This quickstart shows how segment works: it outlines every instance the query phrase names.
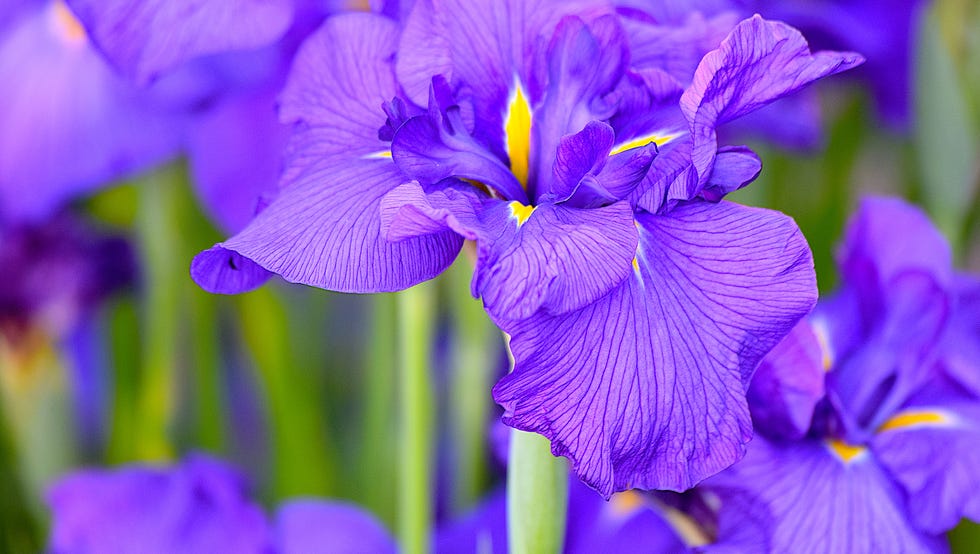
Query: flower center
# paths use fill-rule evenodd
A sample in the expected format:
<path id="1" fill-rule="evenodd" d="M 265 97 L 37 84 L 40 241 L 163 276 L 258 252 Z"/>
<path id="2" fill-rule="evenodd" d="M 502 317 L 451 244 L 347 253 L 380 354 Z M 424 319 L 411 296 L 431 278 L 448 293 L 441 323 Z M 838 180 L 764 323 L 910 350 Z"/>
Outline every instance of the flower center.
<path id="1" fill-rule="evenodd" d="M 510 161 L 511 170 L 524 189 L 527 189 L 529 166 L 532 112 L 525 93 L 519 81 L 515 80 L 515 84 L 509 99 L 504 124 L 507 151 Z"/>

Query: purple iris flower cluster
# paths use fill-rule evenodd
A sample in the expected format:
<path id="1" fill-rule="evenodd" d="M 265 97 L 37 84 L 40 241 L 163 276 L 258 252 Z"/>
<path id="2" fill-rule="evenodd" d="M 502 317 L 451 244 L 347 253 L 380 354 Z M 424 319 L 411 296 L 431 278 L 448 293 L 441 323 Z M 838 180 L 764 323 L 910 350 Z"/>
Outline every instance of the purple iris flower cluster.
<path id="1" fill-rule="evenodd" d="M 295 48 L 329 10 L 301 1 L 146 2 L 70 0 L 3 1 L 0 5 L 0 94 L 5 99 L 0 108 L 0 221 L 38 221 L 50 216 L 68 202 L 125 178 L 135 177 L 184 153 L 203 206 L 220 227 L 235 232 L 249 220 L 261 195 L 274 188 L 281 162 L 280 152 L 288 133 L 275 116 L 275 98 Z"/>
<path id="2" fill-rule="evenodd" d="M 215 292 L 239 292 L 261 284 L 271 271 L 292 281 L 338 291 L 367 293 L 400 290 L 435 276 L 455 260 L 465 239 L 476 241 L 476 266 L 471 288 L 498 326 L 510 335 L 516 368 L 493 389 L 508 425 L 548 436 L 555 454 L 570 457 L 579 476 L 605 496 L 630 488 L 683 490 L 738 460 L 752 432 L 744 391 L 759 360 L 810 310 L 817 296 L 809 249 L 794 222 L 780 214 L 721 201 L 726 194 L 753 181 L 760 169 L 759 159 L 747 147 L 719 145 L 717 128 L 821 78 L 860 64 L 859 54 L 810 51 L 801 34 L 786 25 L 754 17 L 737 24 L 723 40 L 706 51 L 699 26 L 675 28 L 669 46 L 700 60 L 696 65 L 664 69 L 657 59 L 631 59 L 631 41 L 615 8 L 601 2 L 417 3 L 402 23 L 373 14 L 340 15 L 329 19 L 300 49 L 281 99 L 280 116 L 295 127 L 278 196 L 240 233 L 197 257 L 191 271 L 198 283 Z M 649 22 L 639 33 L 663 33 L 661 26 Z"/>
<path id="3" fill-rule="evenodd" d="M 920 212 L 895 200 L 867 200 L 850 226 L 839 258 L 845 287 L 819 304 L 810 249 L 795 222 L 785 215 L 724 200 L 757 178 L 763 164 L 751 148 L 733 142 L 747 131 L 803 145 L 812 143 L 820 120 L 808 84 L 863 65 L 886 117 L 901 124 L 907 116 L 909 38 L 919 1 L 884 11 L 880 2 L 830 2 L 527 0 L 426 0 L 378 5 L 307 0 L 188 0 L 181 2 L 117 0 L 0 1 L 0 257 L 27 257 L 7 230 L 49 219 L 67 201 L 185 155 L 203 205 L 232 237 L 195 257 L 190 274 L 207 291 L 230 294 L 256 289 L 273 276 L 335 292 L 373 293 L 401 291 L 440 275 L 473 242 L 472 293 L 509 340 L 515 367 L 492 388 L 507 426 L 544 435 L 573 468 L 566 543 L 568 552 L 616 551 L 638 542 L 680 553 L 696 542 L 709 551 L 943 551 L 940 535 L 964 517 L 980 520 L 980 281 L 953 271 L 948 245 Z M 270 520 L 250 498 L 239 475 L 218 461 L 194 456 L 173 467 L 75 473 L 51 488 L 52 552 L 389 552 L 395 547 L 380 525 L 354 508 L 313 501 L 288 503 Z M 505 550 L 504 500 L 498 493 L 467 519 L 436 530 L 439 551 Z M 30 293 L 15 288 L 3 308 L 24 320 Z M 120 283 L 81 279 L 78 296 L 93 296 Z M 686 508 L 635 489 L 684 492 Z M 880 13 L 886 21 L 872 38 L 860 31 Z M 99 248 L 64 243 L 70 254 Z"/>
<path id="4" fill-rule="evenodd" d="M 749 398 L 757 434 L 743 460 L 703 485 L 719 501 L 728 526 L 737 527 L 744 519 L 740 514 L 763 513 L 770 522 L 768 551 L 791 550 L 865 552 L 945 552 L 948 547 L 940 536 L 964 518 L 980 521 L 980 380 L 980 279 L 953 271 L 949 246 L 923 213 L 897 199 L 866 199 L 848 228 L 838 259 L 845 285 L 816 308 L 764 361 L 752 383 Z M 736 508 L 725 515 L 727 502 Z"/>

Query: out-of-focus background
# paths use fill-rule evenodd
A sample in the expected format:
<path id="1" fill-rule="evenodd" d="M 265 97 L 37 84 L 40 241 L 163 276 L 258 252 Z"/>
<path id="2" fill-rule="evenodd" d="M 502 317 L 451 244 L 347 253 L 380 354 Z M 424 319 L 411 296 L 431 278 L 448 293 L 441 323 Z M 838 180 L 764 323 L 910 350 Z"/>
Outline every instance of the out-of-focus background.
<path id="1" fill-rule="evenodd" d="M 75 198 L 63 211 L 35 228 L 5 232 L 0 245 L 0 521 L 0 552 L 31 552 L 43 549 L 49 516 L 42 500 L 48 483 L 74 467 L 176 459 L 188 451 L 211 451 L 244 469 L 267 506 L 297 495 L 354 499 L 391 526 L 395 518 L 396 432 L 394 309 L 392 295 L 354 296 L 290 285 L 277 278 L 255 292 L 230 297 L 205 293 L 190 280 L 188 269 L 194 255 L 226 237 L 203 212 L 188 159 L 182 158 L 131 180 Z M 848 78 L 818 84 L 824 124 L 823 141 L 810 151 L 781 150 L 768 142 L 750 143 L 765 163 L 759 181 L 729 197 L 734 201 L 781 210 L 795 218 L 812 246 L 821 292 L 835 287 L 834 247 L 849 215 L 865 192 L 903 196 L 925 207 L 952 243 L 960 267 L 980 274 L 980 4 L 970 0 L 942 0 L 931 5 L 917 24 L 911 111 L 905 124 L 886 124 L 867 88 Z M 452 515 L 470 506 L 502 475 L 493 455 L 495 420 L 500 413 L 490 400 L 490 384 L 508 368 L 502 340 L 469 293 L 469 261 L 462 256 L 454 269 L 437 279 L 441 318 L 438 336 L 436 417 L 439 431 L 438 513 Z M 980 552 L 980 527 L 966 523 L 952 534 L 958 552 Z M 486 431 L 476 436 L 458 430 L 461 416 L 477 422 Z M 486 354 L 474 362 L 455 346 L 465 340 Z M 46 299 L 40 309 L 11 293 L 16 288 Z M 85 274 L 100 255 L 112 258 L 118 266 L 97 265 L 94 276 Z M 460 365 L 490 368 L 490 373 L 447 371 Z M 60 159 L 50 163 L 73 164 L 78 160 Z"/>

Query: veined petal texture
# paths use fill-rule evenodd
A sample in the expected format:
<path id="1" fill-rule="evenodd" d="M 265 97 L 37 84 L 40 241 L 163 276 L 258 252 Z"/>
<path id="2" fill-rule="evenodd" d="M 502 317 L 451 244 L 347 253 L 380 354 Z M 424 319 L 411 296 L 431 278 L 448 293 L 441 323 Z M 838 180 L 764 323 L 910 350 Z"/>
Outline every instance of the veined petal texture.
<path id="1" fill-rule="evenodd" d="M 871 456 L 860 454 L 849 460 L 842 460 L 824 443 L 812 440 L 776 446 L 758 436 L 753 441 L 745 458 L 731 469 L 706 483 L 707 487 L 718 492 L 723 512 L 727 502 L 734 500 L 734 510 L 726 515 L 735 518 L 753 511 L 743 509 L 745 504 L 757 506 L 769 515 L 770 551 L 809 553 L 842 552 L 888 552 L 923 553 L 946 552 L 948 547 L 942 538 L 915 530 L 908 522 L 901 492 Z"/>
<path id="2" fill-rule="evenodd" d="M 291 281 L 343 292 L 378 292 L 400 290 L 434 277 L 452 262 L 464 239 L 449 231 L 392 243 L 381 235 L 380 200 L 406 179 L 389 157 L 375 155 L 389 146 L 377 136 L 385 120 L 381 105 L 397 94 L 391 65 L 399 29 L 390 19 L 370 14 L 348 14 L 332 18 L 302 47 L 295 64 L 308 70 L 294 72 L 283 95 L 281 118 L 297 128 L 291 141 L 288 163 L 278 197 L 239 234 L 218 246 L 232 250 Z M 347 48 L 334 48 L 333 44 L 346 44 Z"/>
<path id="3" fill-rule="evenodd" d="M 684 490 L 739 460 L 752 431 L 744 392 L 759 360 L 814 306 L 816 291 L 810 251 L 794 222 L 782 214 L 725 203 L 694 202 L 680 205 L 666 215 L 639 215 L 640 237 L 634 274 L 610 294 L 583 309 L 561 316 L 539 315 L 503 328 L 511 334 L 516 366 L 494 389 L 494 397 L 506 410 L 504 421 L 517 428 L 541 433 L 551 439 L 553 453 L 570 457 L 579 476 L 605 496 L 631 487 Z"/>
<path id="4" fill-rule="evenodd" d="M 821 52 L 811 54 L 807 42 L 798 31 L 781 22 L 767 21 L 757 15 L 738 25 L 717 49 L 707 54 L 697 68 L 692 84 L 684 93 L 680 102 L 681 108 L 690 123 L 693 146 L 692 158 L 698 174 L 702 179 L 707 177 L 716 155 L 717 145 L 716 127 L 747 114 L 797 90 L 818 79 L 855 67 L 863 62 L 863 58 L 855 53 Z"/>

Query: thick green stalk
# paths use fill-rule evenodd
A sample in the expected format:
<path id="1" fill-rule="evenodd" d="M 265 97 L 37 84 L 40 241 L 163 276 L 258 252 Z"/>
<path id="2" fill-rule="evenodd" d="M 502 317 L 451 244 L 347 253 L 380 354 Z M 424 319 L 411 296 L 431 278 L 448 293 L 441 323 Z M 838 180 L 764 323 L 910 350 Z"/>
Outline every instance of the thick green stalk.
<path id="1" fill-rule="evenodd" d="M 400 374 L 399 389 L 400 402 L 399 407 L 400 469 L 398 489 L 398 530 L 403 552 L 407 554 L 423 554 L 429 552 L 433 505 L 434 423 L 434 396 L 430 373 L 436 307 L 434 286 L 431 282 L 418 285 L 397 295 L 398 342 Z"/>
<path id="2" fill-rule="evenodd" d="M 395 399 L 397 320 L 396 295 L 389 294 L 372 295 L 371 328 L 367 345 L 366 373 L 364 384 L 363 418 L 360 467 L 361 499 L 364 505 L 385 522 L 392 526 L 395 522 L 396 511 L 391 498 L 396 464 L 395 429 Z"/>
<path id="3" fill-rule="evenodd" d="M 536 434 L 513 430 L 511 436 L 507 490 L 507 516 L 509 551 L 513 554 L 556 554 L 562 551 L 565 532 L 568 486 L 568 469 L 565 460 L 552 456 L 548 439 Z"/>
<path id="4" fill-rule="evenodd" d="M 490 389 L 494 371 L 499 364 L 502 343 L 500 333 L 487 316 L 480 301 L 473 298 L 470 292 L 472 264 L 460 258 L 446 274 L 450 290 L 449 299 L 452 312 L 452 330 L 449 409 L 453 452 L 453 511 L 461 513 L 475 504 L 485 490 L 488 479 L 486 441 L 491 403 Z"/>

